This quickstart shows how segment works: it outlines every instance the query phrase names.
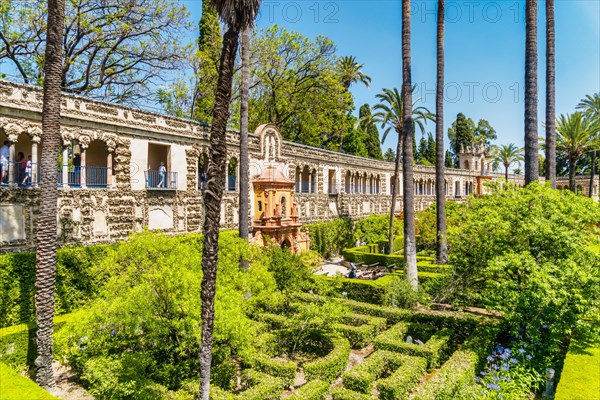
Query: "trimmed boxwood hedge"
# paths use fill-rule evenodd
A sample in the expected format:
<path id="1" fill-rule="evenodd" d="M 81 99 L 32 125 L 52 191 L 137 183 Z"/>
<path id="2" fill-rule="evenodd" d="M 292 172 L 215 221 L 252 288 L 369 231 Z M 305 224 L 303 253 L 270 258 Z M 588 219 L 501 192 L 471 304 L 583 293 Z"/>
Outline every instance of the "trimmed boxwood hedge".
<path id="1" fill-rule="evenodd" d="M 281 378 L 283 379 L 285 384 L 289 386 L 294 382 L 297 368 L 297 363 L 290 360 L 284 360 L 273 358 L 263 353 L 258 353 L 252 356 L 252 360 L 250 362 L 254 369 L 269 375 Z"/>
<path id="2" fill-rule="evenodd" d="M 331 393 L 334 400 L 372 400 L 372 396 L 370 394 L 366 394 L 354 391 L 341 387 L 336 387 Z"/>
<path id="3" fill-rule="evenodd" d="M 472 385 L 475 374 L 481 367 L 494 344 L 500 328 L 499 322 L 494 320 L 484 320 L 481 324 L 476 327 L 472 333 L 465 341 L 462 346 L 461 350 L 455 352 L 450 358 L 442 367 L 439 372 L 421 388 L 415 398 L 415 400 L 451 400 L 457 398 L 464 398 Z"/>
<path id="4" fill-rule="evenodd" d="M 236 396 L 236 399 L 242 400 L 279 400 L 282 392 L 284 389 L 284 383 L 282 379 L 275 377 L 253 370 L 246 370 L 242 372 L 243 391 Z"/>
<path id="5" fill-rule="evenodd" d="M 402 365 L 404 361 L 404 357 L 400 354 L 392 352 L 379 350 L 373 353 L 361 363 L 343 374 L 343 379 L 344 387 L 351 390 L 367 394 L 371 392 L 374 382 L 387 371 L 388 374 L 394 371 Z"/>
<path id="6" fill-rule="evenodd" d="M 472 351 L 464 351 L 460 350 L 455 352 L 436 374 L 420 389 L 414 400 L 451 400 L 459 397 L 457 393 L 473 384 L 473 379 L 476 372 L 476 367 L 478 360 L 477 354 Z"/>
<path id="7" fill-rule="evenodd" d="M 386 378 L 377 381 L 376 385 L 380 395 L 380 400 L 402 400 L 407 399 L 426 371 L 427 362 L 424 358 L 411 356 L 405 356 L 402 360 L 402 364 L 393 374 Z"/>
<path id="8" fill-rule="evenodd" d="M 335 330 L 339 332 L 348 339 L 353 349 L 359 349 L 364 347 L 371 343 L 377 334 L 386 327 L 386 319 L 383 318 L 357 314 L 352 314 L 343 318 L 343 323 L 335 325 Z"/>
<path id="9" fill-rule="evenodd" d="M 297 389 L 288 399 L 291 400 L 321 400 L 325 399 L 330 387 L 329 383 L 317 379 L 309 382 Z"/>
<path id="10" fill-rule="evenodd" d="M 343 372 L 348 362 L 350 351 L 350 344 L 346 338 L 338 337 L 333 337 L 332 341 L 334 348 L 324 357 L 305 363 L 303 367 L 307 381 L 318 379 L 328 382 L 332 381 Z"/>
<path id="11" fill-rule="evenodd" d="M 438 367 L 449 344 L 452 335 L 452 331 L 448 329 L 444 329 L 433 334 L 422 346 L 415 343 L 405 343 L 403 338 L 411 327 L 409 323 L 399 323 L 376 337 L 374 343 L 376 349 L 380 349 L 398 352 L 406 354 L 425 358 L 427 361 L 427 366 L 429 370 Z"/>

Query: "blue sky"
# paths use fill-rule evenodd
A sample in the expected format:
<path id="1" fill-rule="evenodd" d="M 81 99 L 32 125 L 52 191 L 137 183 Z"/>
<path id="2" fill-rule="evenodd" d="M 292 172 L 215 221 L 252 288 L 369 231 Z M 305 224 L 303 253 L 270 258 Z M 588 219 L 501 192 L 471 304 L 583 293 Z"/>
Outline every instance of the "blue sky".
<path id="1" fill-rule="evenodd" d="M 458 112 L 462 112 L 476 121 L 481 118 L 488 119 L 498 134 L 498 143 L 510 143 L 523 144 L 523 98 L 525 37 L 524 0 L 483 1 L 450 1 L 446 0 L 446 76 L 445 129 L 451 124 Z M 381 89 L 401 86 L 401 0 L 380 1 L 354 0 L 323 1 L 309 0 L 264 0 L 257 24 L 259 29 L 276 23 L 311 37 L 321 33 L 336 42 L 339 55 L 354 55 L 372 78 L 371 88 L 367 89 L 358 84 L 351 88 L 357 108 L 363 103 L 376 104 L 375 96 Z M 579 100 L 587 94 L 600 91 L 600 0 L 556 0 L 556 90 L 557 114 L 572 112 Z M 426 106 L 435 112 L 435 90 L 436 62 L 435 45 L 437 0 L 417 0 L 412 3 L 412 63 L 413 79 Z M 539 0 L 538 23 L 539 63 L 539 133 L 544 136 L 545 101 L 545 1 Z M 190 9 L 192 21 L 198 21 L 201 14 L 201 1 L 181 1 Z M 381 147 L 396 147 L 391 137 Z M 431 123 L 428 128 L 434 133 L 435 126 Z"/>

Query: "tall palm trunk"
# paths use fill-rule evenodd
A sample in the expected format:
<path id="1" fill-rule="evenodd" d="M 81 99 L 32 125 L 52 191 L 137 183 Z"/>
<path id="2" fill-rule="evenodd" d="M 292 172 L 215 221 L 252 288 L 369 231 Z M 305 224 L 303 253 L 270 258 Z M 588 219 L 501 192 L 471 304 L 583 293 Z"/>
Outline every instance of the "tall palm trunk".
<path id="1" fill-rule="evenodd" d="M 595 176 L 596 168 L 596 155 L 597 155 L 596 151 L 592 151 L 591 168 L 590 174 L 589 193 L 589 197 L 592 198 L 593 196 L 593 192 Z"/>
<path id="2" fill-rule="evenodd" d="M 61 81 L 65 0 L 48 0 L 48 17 L 44 72 L 42 124 L 43 140 L 41 159 L 42 170 L 46 172 L 42 175 L 39 213 L 37 223 L 37 233 L 35 295 L 37 352 L 35 362 L 37 369 L 36 382 L 43 387 L 53 387 L 55 382 L 52 368 L 53 344 L 54 293 L 56 269 L 57 223 L 57 200 L 58 196 L 55 171 L 57 161 L 59 157 L 60 137 Z"/>
<path id="3" fill-rule="evenodd" d="M 444 56 L 444 13 L 445 7 L 444 0 L 438 0 L 437 33 L 437 76 L 436 99 L 436 209 L 437 245 L 436 252 L 438 264 L 447 264 L 446 220 L 444 162 L 444 137 L 443 124 L 444 104 L 443 100 L 444 84 Z"/>
<path id="4" fill-rule="evenodd" d="M 234 63 L 238 46 L 239 32 L 230 27 L 224 35 L 213 114 L 213 119 L 210 132 L 210 147 L 211 155 L 208 166 L 207 177 L 207 188 L 204 193 L 205 220 L 203 229 L 204 235 L 202 262 L 203 277 L 201 284 L 202 316 L 202 340 L 200 352 L 201 385 L 200 390 L 200 400 L 209 400 L 210 378 L 214 317 L 214 300 L 216 289 L 216 277 L 218 257 L 218 245 L 220 212 L 223 190 L 225 185 L 226 167 L 226 128 L 231 97 Z"/>
<path id="5" fill-rule="evenodd" d="M 555 30 L 554 7 L 554 0 L 546 0 L 546 147 L 546 152 L 545 156 L 546 164 L 546 180 L 550 181 L 552 189 L 556 189 L 556 136 L 555 99 Z"/>
<path id="6" fill-rule="evenodd" d="M 508 171 L 509 165 L 506 165 L 505 163 L 505 180 L 508 184 Z"/>
<path id="7" fill-rule="evenodd" d="M 416 289 L 418 288 L 418 281 L 416 255 L 414 200 L 413 163 L 413 141 L 412 108 L 411 53 L 411 48 L 410 44 L 411 36 L 411 31 L 410 0 L 402 0 L 402 43 L 403 99 L 403 162 L 404 231 L 404 254 L 405 270 L 406 276 L 410 284 Z"/>
<path id="8" fill-rule="evenodd" d="M 525 135 L 524 139 L 525 145 L 525 185 L 538 180 L 539 176 L 538 143 L 538 130 L 537 109 L 538 103 L 537 66 L 538 62 L 537 49 L 537 0 L 526 0 L 526 44 L 525 67 Z"/>
<path id="9" fill-rule="evenodd" d="M 394 227 L 396 206 L 396 202 L 399 190 L 399 186 L 400 178 L 399 180 L 401 156 L 402 150 L 402 131 L 397 131 L 398 135 L 398 139 L 394 171 L 394 184 L 392 188 L 392 195 L 390 211 L 389 229 L 388 236 L 388 253 L 391 254 L 396 250 L 393 248 L 394 240 Z"/>
<path id="10" fill-rule="evenodd" d="M 577 159 L 575 158 L 569 158 L 569 188 L 573 193 L 577 193 L 576 186 L 575 175 L 576 177 L 576 169 Z"/>
<path id="11" fill-rule="evenodd" d="M 248 27 L 243 30 L 241 45 L 242 55 L 242 78 L 240 108 L 240 177 L 239 200 L 239 237 L 248 240 L 249 217 L 248 215 L 249 203 L 249 179 L 248 175 L 249 161 L 248 136 L 248 115 L 250 68 L 249 62 L 250 56 L 249 51 L 250 43 L 250 28 Z M 247 267 L 248 265 L 245 261 L 241 260 L 242 267 Z"/>

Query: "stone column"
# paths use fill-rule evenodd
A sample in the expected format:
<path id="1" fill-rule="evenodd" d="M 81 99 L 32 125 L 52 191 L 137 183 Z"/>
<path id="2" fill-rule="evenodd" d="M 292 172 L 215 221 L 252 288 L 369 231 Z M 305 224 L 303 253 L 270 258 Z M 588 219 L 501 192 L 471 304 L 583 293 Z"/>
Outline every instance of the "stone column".
<path id="1" fill-rule="evenodd" d="M 38 160 L 38 143 L 35 139 L 39 140 L 39 138 L 33 138 L 32 147 L 32 161 L 31 180 L 31 184 L 34 188 L 38 186 L 38 173 L 39 169 Z"/>
<path id="2" fill-rule="evenodd" d="M 64 145 L 63 144 L 62 159 L 62 186 L 63 188 L 67 188 L 69 187 L 69 183 L 68 179 L 69 175 L 68 170 L 68 146 Z M 52 171 L 48 172 L 45 173 L 52 173 Z"/>
<path id="3" fill-rule="evenodd" d="M 106 181 L 107 187 L 111 188 L 114 187 L 113 182 L 112 168 L 113 160 L 113 153 L 111 149 L 109 149 L 107 157 L 107 172 L 106 176 L 107 182 Z"/>
<path id="4" fill-rule="evenodd" d="M 10 186 L 14 186 L 18 185 L 18 182 L 16 182 L 16 168 L 15 161 L 16 163 L 15 156 L 15 143 L 12 141 L 10 141 L 9 149 L 8 182 Z"/>
<path id="5" fill-rule="evenodd" d="M 80 143 L 81 151 L 81 161 L 80 180 L 80 184 L 81 188 L 86 188 L 86 173 L 87 175 L 86 166 L 86 150 L 87 146 L 86 146 L 82 143 Z"/>

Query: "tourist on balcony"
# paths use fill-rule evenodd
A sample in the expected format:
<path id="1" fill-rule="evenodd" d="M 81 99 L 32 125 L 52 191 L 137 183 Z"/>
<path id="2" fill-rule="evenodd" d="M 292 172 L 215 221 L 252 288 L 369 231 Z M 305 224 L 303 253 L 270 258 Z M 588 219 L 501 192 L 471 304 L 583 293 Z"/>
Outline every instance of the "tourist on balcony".
<path id="1" fill-rule="evenodd" d="M 165 184 L 166 172 L 166 167 L 164 166 L 164 162 L 162 162 L 160 163 L 159 172 L 159 183 L 157 187 L 163 188 Z"/>
<path id="2" fill-rule="evenodd" d="M 76 186 L 80 186 L 81 163 L 81 156 L 80 154 L 76 154 L 73 158 L 72 165 L 73 163 L 74 177 L 72 184 Z"/>
<path id="3" fill-rule="evenodd" d="M 9 145 L 9 141 L 5 140 L 3 145 L 0 149 L 0 184 L 6 184 L 8 177 L 8 167 L 10 154 Z"/>
<path id="4" fill-rule="evenodd" d="M 27 160 L 26 160 L 23 152 L 18 152 L 17 158 L 17 162 L 15 163 L 15 167 L 17 170 L 17 177 L 14 181 L 18 183 L 20 182 L 24 179 Z"/>
<path id="5" fill-rule="evenodd" d="M 24 187 L 31 184 L 32 170 L 32 157 L 33 156 L 29 155 L 25 165 L 24 176 L 24 177 L 21 183 Z"/>

